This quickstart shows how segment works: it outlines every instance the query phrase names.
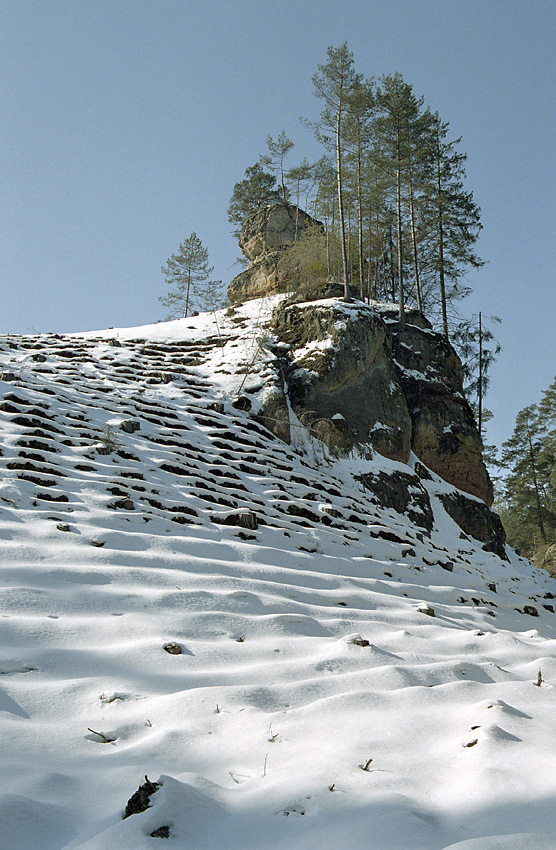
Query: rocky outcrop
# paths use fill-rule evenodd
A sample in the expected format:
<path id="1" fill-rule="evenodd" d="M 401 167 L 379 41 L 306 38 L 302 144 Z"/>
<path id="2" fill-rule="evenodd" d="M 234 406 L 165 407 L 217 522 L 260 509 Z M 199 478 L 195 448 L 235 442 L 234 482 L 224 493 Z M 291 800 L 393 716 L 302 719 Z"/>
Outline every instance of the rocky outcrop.
<path id="1" fill-rule="evenodd" d="M 430 502 L 429 494 L 416 473 L 396 471 L 396 473 L 388 474 L 381 472 L 375 474 L 367 473 L 357 477 L 364 487 L 374 495 L 378 504 L 406 515 L 413 524 L 430 532 L 434 524 L 434 517 Z"/>
<path id="2" fill-rule="evenodd" d="M 302 422 L 319 437 L 325 436 L 328 443 L 370 443 L 385 456 L 408 462 L 411 448 L 411 419 L 389 352 L 386 324 L 372 308 L 360 303 L 349 305 L 335 299 L 321 301 L 279 305 L 274 314 L 274 328 L 279 340 L 289 345 L 289 356 L 287 366 L 287 391 L 292 408 Z"/>
<path id="3" fill-rule="evenodd" d="M 482 460 L 482 446 L 473 414 L 464 395 L 461 363 L 456 353 L 445 337 L 428 329 L 419 328 L 408 323 L 404 331 L 399 333 L 396 322 L 392 327 L 392 355 L 398 369 L 398 377 L 412 421 L 412 450 L 421 461 L 445 480 L 491 505 L 493 500 L 493 489 L 485 466 Z"/>
<path id="4" fill-rule="evenodd" d="M 505 547 L 506 535 L 500 517 L 488 508 L 483 502 L 467 498 L 464 494 L 455 492 L 448 494 L 440 494 L 439 498 L 444 508 L 449 515 L 463 531 L 466 534 L 483 543 L 483 549 L 494 553 L 502 559 L 507 560 Z"/>
<path id="5" fill-rule="evenodd" d="M 250 263 L 248 267 L 234 278 L 229 285 L 227 292 L 231 304 L 238 304 L 252 299 L 289 291 L 292 285 L 291 276 L 286 266 L 282 252 L 275 251 L 266 253 Z"/>
<path id="6" fill-rule="evenodd" d="M 269 387 L 258 418 L 281 439 L 290 440 L 290 409 L 310 432 L 334 450 L 368 446 L 392 460 L 408 463 L 412 452 L 429 469 L 459 489 L 492 505 L 492 486 L 482 458 L 482 445 L 471 409 L 464 396 L 461 362 L 446 338 L 433 331 L 428 321 L 417 310 L 407 310 L 405 330 L 400 331 L 395 305 L 342 301 L 342 288 L 336 283 L 321 283 L 311 291 L 300 286 L 284 250 L 314 221 L 308 215 L 285 201 L 250 211 L 242 228 L 239 245 L 251 264 L 229 285 L 228 296 L 233 303 L 280 292 L 292 293 L 275 308 L 272 323 L 282 384 Z"/>
<path id="7" fill-rule="evenodd" d="M 348 304 L 336 298 L 298 303 L 288 298 L 274 310 L 273 330 L 282 348 L 282 373 L 289 403 L 300 421 L 316 436 L 335 448 L 366 444 L 391 459 L 407 463 L 412 451 L 424 465 L 461 490 L 481 499 L 489 506 L 492 502 L 492 486 L 481 456 L 481 443 L 472 412 L 463 394 L 461 364 L 454 350 L 443 336 L 434 332 L 421 314 L 408 314 L 406 328 L 401 333 L 390 309 L 357 302 Z M 275 392 L 272 400 L 275 407 L 279 404 Z"/>
<path id="8" fill-rule="evenodd" d="M 288 264 L 285 258 L 285 249 L 299 237 L 308 225 L 315 222 L 308 214 L 294 205 L 283 201 L 250 210 L 240 232 L 239 245 L 244 255 L 250 262 L 246 269 L 234 278 L 228 288 L 228 298 L 233 304 L 275 293 L 291 291 L 298 283 L 295 272 Z"/>
<path id="9" fill-rule="evenodd" d="M 252 209 L 247 216 L 241 230 L 239 244 L 243 253 L 249 260 L 253 261 L 264 254 L 285 248 L 300 236 L 309 223 L 314 221 L 308 214 L 294 205 L 284 201 Z"/>

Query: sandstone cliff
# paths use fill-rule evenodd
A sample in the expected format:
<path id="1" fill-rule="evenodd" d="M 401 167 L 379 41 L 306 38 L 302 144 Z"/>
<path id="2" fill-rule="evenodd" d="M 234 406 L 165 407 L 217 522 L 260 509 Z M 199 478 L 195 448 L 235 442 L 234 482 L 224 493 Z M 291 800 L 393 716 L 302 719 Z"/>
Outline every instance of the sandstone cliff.
<path id="1" fill-rule="evenodd" d="M 274 293 L 290 291 L 297 281 L 285 261 L 284 250 L 301 235 L 308 225 L 316 222 L 306 213 L 294 205 L 284 201 L 251 210 L 247 216 L 240 233 L 239 244 L 243 254 L 250 262 L 246 269 L 234 278 L 228 288 L 228 296 L 232 304 Z"/>
<path id="2" fill-rule="evenodd" d="M 408 463 L 411 451 L 431 470 L 450 483 L 490 504 L 492 500 L 492 486 L 482 459 L 480 441 L 473 415 L 463 393 L 460 360 L 445 338 L 432 330 L 421 316 L 409 313 L 405 330 L 400 332 L 392 310 L 386 305 L 346 304 L 338 299 L 325 299 L 314 302 L 292 303 L 286 299 L 274 310 L 273 325 L 278 340 L 286 345 L 283 356 L 284 389 L 293 410 L 304 425 L 334 444 L 367 444 L 391 459 Z"/>
<path id="3" fill-rule="evenodd" d="M 269 393 L 263 416 L 268 427 L 283 439 L 289 440 L 289 411 L 290 407 L 304 426 L 332 447 L 369 446 L 390 459 L 407 463 L 412 452 L 422 464 L 459 489 L 492 505 L 492 486 L 482 458 L 482 445 L 471 409 L 463 394 L 461 361 L 448 341 L 417 311 L 408 311 L 406 327 L 400 332 L 395 305 L 355 302 L 347 304 L 337 297 L 319 298 L 322 292 L 292 294 L 275 308 L 272 324 L 283 381 Z M 251 211 L 241 231 L 240 246 L 252 264 L 231 282 L 228 294 L 233 302 L 295 289 L 295 283 L 281 269 L 285 249 L 313 219 L 292 205 L 283 202 Z M 338 294 L 332 283 L 326 295 Z"/>

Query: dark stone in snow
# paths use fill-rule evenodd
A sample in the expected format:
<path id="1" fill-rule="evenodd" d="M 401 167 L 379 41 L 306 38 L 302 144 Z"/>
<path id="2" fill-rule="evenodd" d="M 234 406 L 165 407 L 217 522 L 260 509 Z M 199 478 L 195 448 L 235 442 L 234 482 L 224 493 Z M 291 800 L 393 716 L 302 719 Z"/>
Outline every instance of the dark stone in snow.
<path id="1" fill-rule="evenodd" d="M 126 807 L 123 819 L 135 814 L 143 812 L 149 807 L 150 801 L 150 797 L 161 787 L 160 783 L 152 783 L 145 774 L 145 783 L 141 785 L 128 801 Z"/>
<path id="2" fill-rule="evenodd" d="M 170 838 L 170 829 L 168 825 L 163 825 L 151 833 L 150 837 L 166 838 Z"/>
<path id="3" fill-rule="evenodd" d="M 140 429 L 140 422 L 136 420 L 132 420 L 128 419 L 121 422 L 120 427 L 121 430 L 127 433 L 132 433 Z"/>
<path id="4" fill-rule="evenodd" d="M 232 401 L 232 406 L 236 409 L 245 411 L 249 411 L 252 405 L 251 400 L 245 396 L 241 395 L 233 403 Z"/>

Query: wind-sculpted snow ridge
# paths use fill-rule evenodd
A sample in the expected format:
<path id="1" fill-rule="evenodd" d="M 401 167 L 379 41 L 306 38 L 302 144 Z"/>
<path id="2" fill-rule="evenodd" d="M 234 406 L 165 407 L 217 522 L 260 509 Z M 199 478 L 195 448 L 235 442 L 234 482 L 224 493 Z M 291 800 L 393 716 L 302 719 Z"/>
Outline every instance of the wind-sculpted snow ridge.
<path id="1" fill-rule="evenodd" d="M 554 751 L 556 727 L 556 582 L 509 550 L 506 562 L 461 533 L 435 494 L 452 490 L 433 475 L 425 482 L 435 514 L 431 534 L 400 513 L 381 507 L 356 477 L 369 472 L 392 474 L 409 468 L 382 458 L 331 457 L 298 426 L 291 446 L 277 440 L 254 417 L 276 378 L 266 324 L 270 306 L 252 301 L 232 314 L 220 313 L 140 328 L 71 335 L 12 336 L 0 338 L 1 403 L 0 566 L 0 733 L 3 776 L 0 798 L 1 850 L 147 850 L 166 840 L 178 850 L 338 850 L 444 850 L 553 850 L 556 846 Z M 147 775 L 148 807 L 123 819 L 126 803 Z"/>

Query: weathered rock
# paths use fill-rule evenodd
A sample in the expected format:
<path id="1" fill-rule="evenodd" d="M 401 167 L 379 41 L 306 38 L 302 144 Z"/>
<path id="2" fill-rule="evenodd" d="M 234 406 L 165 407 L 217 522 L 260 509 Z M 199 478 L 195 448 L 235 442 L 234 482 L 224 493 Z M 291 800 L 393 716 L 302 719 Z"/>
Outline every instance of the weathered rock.
<path id="1" fill-rule="evenodd" d="M 252 530 L 257 530 L 260 521 L 256 513 L 250 510 L 245 510 L 243 511 L 238 511 L 219 516 L 211 516 L 211 521 L 215 523 L 223 525 L 240 527 Z"/>
<path id="2" fill-rule="evenodd" d="M 279 252 L 271 252 L 259 257 L 231 281 L 227 291 L 229 300 L 234 304 L 260 297 L 289 291 L 292 287 L 291 277 L 284 264 L 279 262 L 282 256 Z"/>
<path id="3" fill-rule="evenodd" d="M 294 205 L 284 202 L 279 202 L 251 210 L 242 227 L 239 242 L 242 252 L 251 261 L 248 267 L 234 278 L 228 288 L 228 298 L 233 304 L 272 294 L 291 291 L 299 286 L 299 276 L 285 260 L 285 249 L 297 239 L 308 225 L 315 222 L 308 214 Z"/>
<path id="4" fill-rule="evenodd" d="M 463 394 L 462 370 L 459 358 L 445 337 L 430 330 L 407 325 L 405 331 L 392 333 L 392 354 L 399 371 L 398 376 L 412 421 L 412 450 L 423 463 L 445 480 L 462 490 L 480 498 L 490 506 L 493 500 L 493 490 L 482 456 L 482 446 L 473 414 Z"/>
<path id="5" fill-rule="evenodd" d="M 239 410 L 248 411 L 251 409 L 252 403 L 248 397 L 244 395 L 241 395 L 232 402 L 232 407 Z"/>
<path id="6" fill-rule="evenodd" d="M 357 300 L 348 304 L 341 299 L 344 290 L 339 284 L 322 282 L 304 288 L 285 258 L 285 249 L 313 220 L 294 206 L 282 201 L 250 212 L 239 237 L 242 250 L 251 261 L 250 266 L 233 280 L 227 292 L 232 303 L 284 291 L 291 293 L 274 311 L 271 327 L 280 345 L 276 349 L 277 380 L 268 390 L 256 415 L 269 430 L 288 442 L 291 438 L 290 407 L 310 433 L 327 444 L 332 452 L 344 452 L 356 445 L 367 446 L 396 461 L 407 463 L 413 450 L 420 462 L 416 479 L 428 477 L 427 468 L 461 490 L 492 504 L 493 490 L 483 459 L 481 440 L 471 410 L 463 394 L 461 361 L 447 339 L 434 331 L 425 317 L 417 309 L 407 309 L 405 330 L 400 333 L 396 305 L 374 303 L 372 307 Z M 416 498 L 420 486 L 404 483 L 396 493 L 382 494 L 393 503 L 411 503 L 425 528 L 431 522 L 429 513 Z"/>
<path id="7" fill-rule="evenodd" d="M 123 431 L 127 433 L 133 433 L 138 430 L 140 430 L 140 422 L 136 420 L 126 419 L 121 422 L 119 427 Z"/>
<path id="8" fill-rule="evenodd" d="M 289 245 L 299 237 L 308 224 L 314 221 L 309 215 L 294 205 L 284 201 L 252 209 L 248 214 L 242 227 L 239 239 L 239 245 L 244 255 L 251 261 L 255 260 L 263 254 L 276 251 Z"/>
<path id="9" fill-rule="evenodd" d="M 483 543 L 483 549 L 494 553 L 502 559 L 507 560 L 505 548 L 506 535 L 499 516 L 495 513 L 482 501 L 468 498 L 462 493 L 439 494 L 440 499 L 444 508 L 449 515 L 466 534 Z"/>
<path id="10" fill-rule="evenodd" d="M 279 339 L 290 346 L 289 367 L 287 371 L 288 395 L 292 406 L 301 421 L 318 437 L 330 443 L 339 440 L 335 417 L 342 417 L 341 444 L 370 443 L 383 455 L 406 463 L 409 458 L 411 443 L 411 418 L 390 357 L 386 324 L 372 308 L 360 302 L 349 305 L 333 300 L 297 304 L 280 304 L 274 312 L 273 327 Z"/>
<path id="11" fill-rule="evenodd" d="M 141 785 L 128 801 L 126 807 L 123 817 L 125 819 L 134 814 L 140 813 L 146 810 L 150 805 L 150 797 L 161 787 L 160 783 L 152 782 L 145 775 L 145 783 Z"/>
<path id="12" fill-rule="evenodd" d="M 170 827 L 167 825 L 162 825 L 162 826 L 150 833 L 150 837 L 157 838 L 170 838 Z"/>
<path id="13" fill-rule="evenodd" d="M 365 474 L 358 477 L 366 489 L 370 491 L 376 498 L 378 503 L 383 507 L 392 509 L 399 513 L 405 513 L 413 524 L 431 531 L 434 523 L 434 518 L 428 494 L 417 475 L 409 473 L 397 472 L 390 474 L 380 472 L 376 474 Z"/>
<path id="14" fill-rule="evenodd" d="M 291 441 L 290 415 L 286 397 L 282 387 L 275 385 L 268 390 L 263 398 L 263 404 L 262 409 L 257 415 L 256 419 L 280 439 L 287 443 Z"/>

